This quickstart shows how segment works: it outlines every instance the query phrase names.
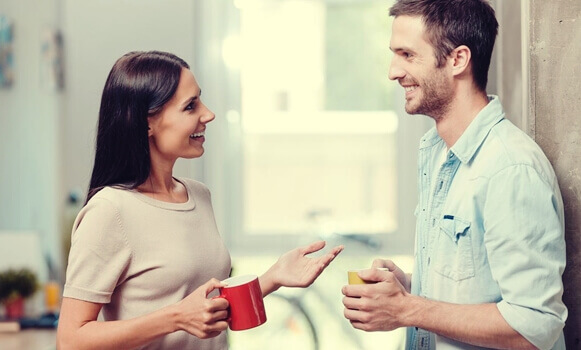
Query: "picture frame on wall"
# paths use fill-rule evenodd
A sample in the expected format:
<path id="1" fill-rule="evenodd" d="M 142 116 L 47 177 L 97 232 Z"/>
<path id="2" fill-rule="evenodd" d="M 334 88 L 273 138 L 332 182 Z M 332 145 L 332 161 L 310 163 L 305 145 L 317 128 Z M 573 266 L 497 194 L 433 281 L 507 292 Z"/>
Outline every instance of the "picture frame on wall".
<path id="1" fill-rule="evenodd" d="M 41 63 L 40 72 L 41 86 L 49 90 L 60 91 L 64 89 L 64 75 L 63 52 L 63 40 L 62 33 L 57 29 L 46 27 L 41 34 Z"/>
<path id="2" fill-rule="evenodd" d="M 7 88 L 12 86 L 14 82 L 14 69 L 13 46 L 13 27 L 14 29 L 13 21 L 3 14 L 0 14 L 0 88 Z"/>

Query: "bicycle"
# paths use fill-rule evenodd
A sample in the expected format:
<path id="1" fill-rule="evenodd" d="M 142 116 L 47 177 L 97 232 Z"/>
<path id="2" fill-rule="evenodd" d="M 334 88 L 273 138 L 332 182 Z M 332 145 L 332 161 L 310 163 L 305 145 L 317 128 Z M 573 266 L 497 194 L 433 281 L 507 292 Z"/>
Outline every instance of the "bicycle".
<path id="1" fill-rule="evenodd" d="M 404 331 L 400 330 L 391 337 L 386 336 L 387 332 L 367 333 L 353 328 L 343 316 L 343 306 L 341 302 L 340 286 L 346 283 L 346 271 L 354 263 L 348 258 L 341 259 L 338 257 L 317 280 L 309 288 L 289 289 L 282 289 L 266 297 L 264 301 L 268 319 L 265 325 L 243 332 L 229 332 L 229 339 L 231 346 L 231 350 L 267 350 L 271 349 L 282 350 L 325 350 L 329 349 L 352 350 L 372 349 L 369 343 L 379 336 L 392 339 L 392 349 L 402 349 L 405 341 Z M 331 247 L 339 243 L 352 247 L 355 244 L 362 246 L 367 250 L 377 251 L 381 250 L 381 242 L 374 239 L 372 235 L 356 234 L 332 234 L 323 237 Z M 386 343 L 376 348 L 387 349 Z"/>

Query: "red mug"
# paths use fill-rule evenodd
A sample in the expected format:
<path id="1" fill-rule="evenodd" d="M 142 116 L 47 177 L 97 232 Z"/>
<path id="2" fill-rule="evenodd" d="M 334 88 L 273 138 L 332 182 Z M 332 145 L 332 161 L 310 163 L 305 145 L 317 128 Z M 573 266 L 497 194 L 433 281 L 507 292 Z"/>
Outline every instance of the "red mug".
<path id="1" fill-rule="evenodd" d="M 229 278 L 223 281 L 227 286 L 219 288 L 220 293 L 220 297 L 225 298 L 229 303 L 229 328 L 234 331 L 239 330 L 244 330 L 256 327 L 266 322 L 266 314 L 264 306 L 262 293 L 257 275 L 244 275 Z"/>

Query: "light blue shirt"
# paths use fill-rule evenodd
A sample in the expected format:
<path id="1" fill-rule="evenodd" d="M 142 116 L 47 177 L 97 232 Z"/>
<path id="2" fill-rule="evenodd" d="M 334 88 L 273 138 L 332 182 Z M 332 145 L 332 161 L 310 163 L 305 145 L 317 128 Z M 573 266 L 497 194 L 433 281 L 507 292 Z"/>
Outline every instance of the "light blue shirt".
<path id="1" fill-rule="evenodd" d="M 458 140 L 449 150 L 434 128 L 426 133 L 420 142 L 418 174 L 419 202 L 416 211 L 417 220 L 414 270 L 412 276 L 412 293 L 433 300 L 462 304 L 495 303 L 509 325 L 540 349 L 564 348 L 563 329 L 568 310 L 562 301 L 563 288 L 562 277 L 566 261 L 563 204 L 556 177 L 551 165 L 538 145 L 507 119 L 497 96 L 489 96 L 489 103 L 476 117 Z M 475 347 L 415 328 L 408 328 L 408 349 L 477 349 Z"/>

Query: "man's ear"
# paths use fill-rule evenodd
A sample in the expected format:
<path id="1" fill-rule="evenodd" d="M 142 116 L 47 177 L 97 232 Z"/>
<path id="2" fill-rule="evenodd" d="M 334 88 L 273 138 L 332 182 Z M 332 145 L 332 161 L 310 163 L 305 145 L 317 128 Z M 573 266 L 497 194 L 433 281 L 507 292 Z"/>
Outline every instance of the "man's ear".
<path id="1" fill-rule="evenodd" d="M 450 53 L 450 58 L 452 61 L 452 70 L 454 75 L 458 75 L 464 73 L 468 68 L 470 64 L 471 60 L 471 52 L 469 48 L 465 45 L 460 45 Z"/>

